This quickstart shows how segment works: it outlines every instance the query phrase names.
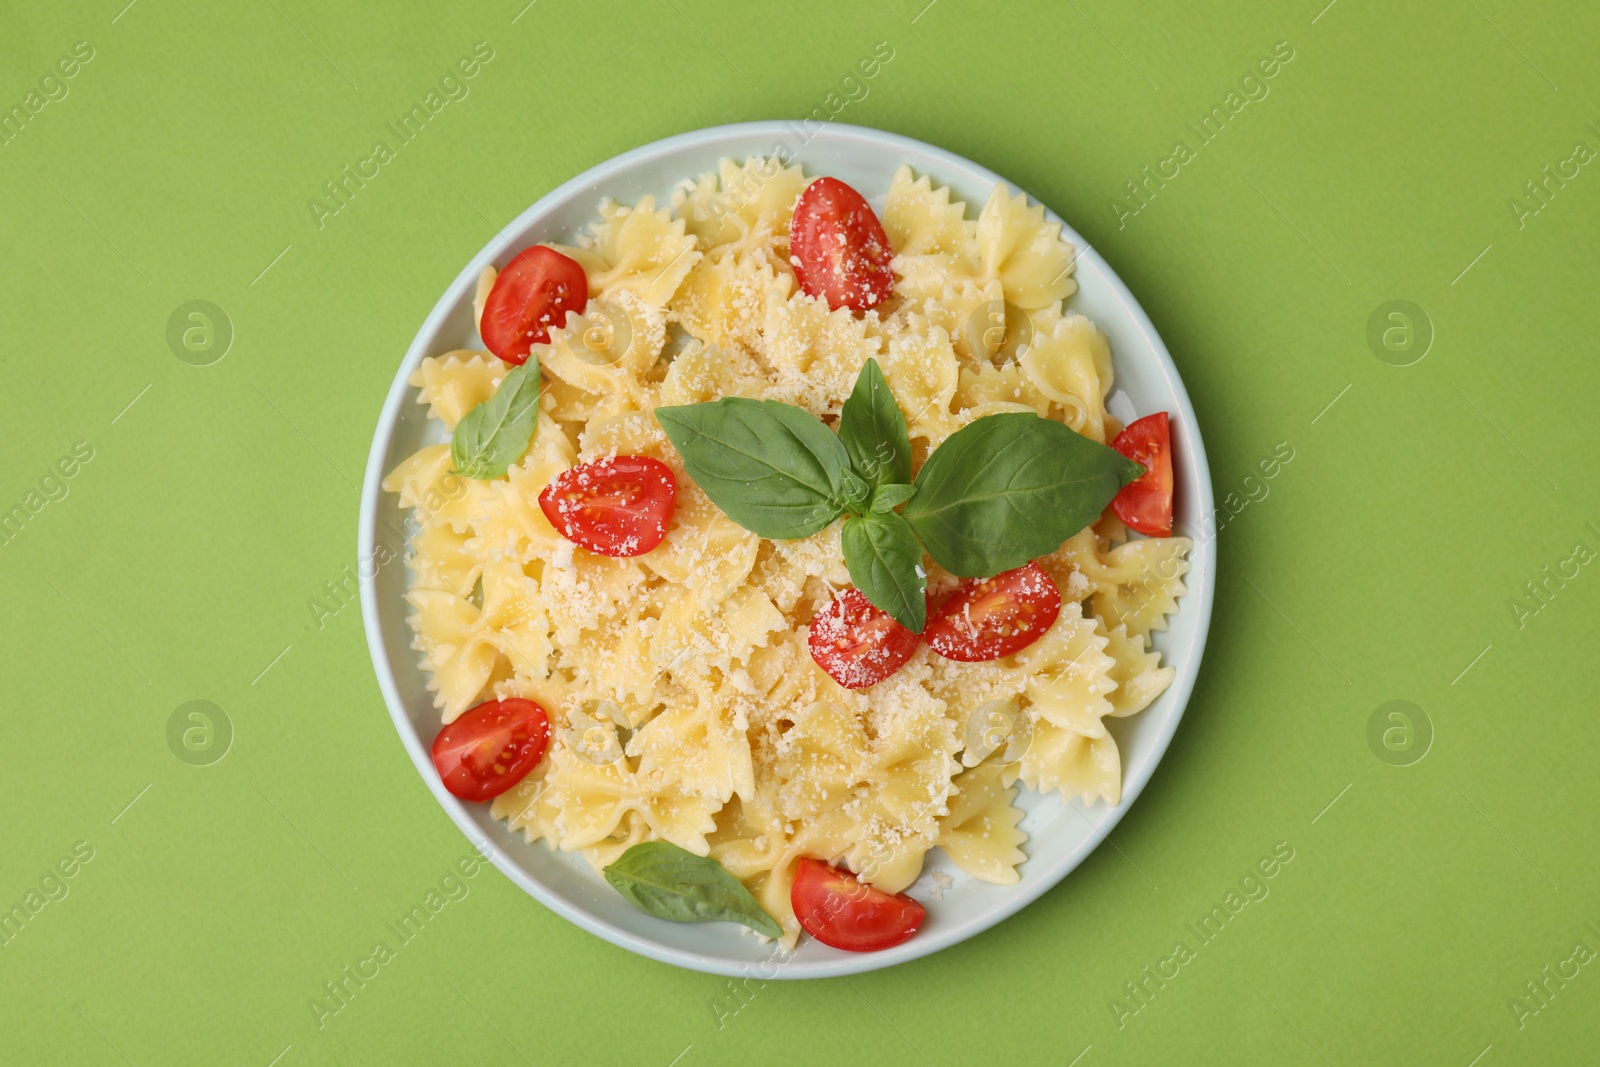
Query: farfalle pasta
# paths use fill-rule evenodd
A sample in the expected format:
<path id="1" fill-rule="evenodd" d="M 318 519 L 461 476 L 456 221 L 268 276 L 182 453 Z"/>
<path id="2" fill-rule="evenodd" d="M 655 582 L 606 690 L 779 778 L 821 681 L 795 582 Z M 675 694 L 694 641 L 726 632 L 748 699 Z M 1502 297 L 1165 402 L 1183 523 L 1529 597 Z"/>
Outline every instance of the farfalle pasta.
<path id="1" fill-rule="evenodd" d="M 807 626 L 851 581 L 841 557 L 839 522 L 797 541 L 762 538 L 729 519 L 695 482 L 653 412 L 728 397 L 781 401 L 833 422 L 869 359 L 877 361 L 907 424 L 915 465 L 978 417 L 1031 411 L 1106 445 L 1123 429 L 1105 407 L 1114 376 L 1107 338 L 1085 317 L 1068 311 L 1075 252 L 1037 204 L 998 186 L 974 219 L 945 189 L 903 167 L 895 174 L 881 217 L 893 253 L 894 292 L 867 313 L 831 308 L 798 285 L 789 249 L 791 214 L 809 179 L 798 167 L 756 158 L 683 183 L 666 205 L 606 203 L 577 247 L 552 246 L 582 266 L 589 302 L 530 348 L 544 377 L 529 446 L 500 478 L 455 476 L 450 445 L 429 445 L 401 463 L 383 483 L 417 519 L 408 557 L 410 623 L 434 703 L 447 725 L 481 700 L 532 699 L 549 713 L 548 751 L 532 773 L 493 801 L 492 813 L 527 836 L 607 866 L 637 843 L 659 840 L 714 859 L 748 885 L 791 942 L 800 929 L 789 900 L 797 865 L 807 857 L 838 864 L 887 893 L 910 886 L 935 847 L 974 879 L 1013 885 L 1025 856 L 1018 788 L 1116 804 L 1121 796 L 1121 759 L 1105 720 L 1143 711 L 1173 680 L 1148 643 L 1183 597 L 1189 540 L 1133 537 L 1112 517 L 1076 534 L 1038 562 L 1061 594 L 1061 611 L 1045 634 L 1022 651 L 985 662 L 956 662 L 922 644 L 893 675 L 864 689 L 843 689 L 807 652 Z M 576 465 L 621 456 L 648 457 L 676 475 L 676 508 L 658 546 L 628 559 L 578 549 L 555 530 L 537 499 L 548 484 Z M 424 359 L 411 380 L 430 416 L 450 431 L 505 380 L 509 366 L 488 352 L 458 351 Z M 993 315 L 1021 317 L 1023 343 L 996 350 L 983 331 Z M 952 589 L 957 579 L 925 558 L 930 592 Z M 475 300 L 480 319 L 496 277 L 489 270 Z"/>

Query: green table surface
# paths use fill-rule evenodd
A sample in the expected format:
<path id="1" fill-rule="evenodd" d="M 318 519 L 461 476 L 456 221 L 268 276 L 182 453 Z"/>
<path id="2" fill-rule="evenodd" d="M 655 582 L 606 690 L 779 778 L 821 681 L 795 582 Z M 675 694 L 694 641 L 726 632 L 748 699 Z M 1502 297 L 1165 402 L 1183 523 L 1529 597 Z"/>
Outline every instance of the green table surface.
<path id="1" fill-rule="evenodd" d="M 631 1063 L 687 1066 L 829 1057 L 874 1063 L 1544 1064 L 1593 1062 L 1600 1035 L 1600 852 L 1595 846 L 1600 505 L 1593 426 L 1600 277 L 1600 11 L 1590 4 L 1465 0 L 979 4 L 970 0 L 734 5 L 701 0 L 357 5 L 102 0 L 0 7 L 0 109 L 23 108 L 0 138 L 2 510 L 24 509 L 0 538 L 6 753 L 0 909 L 24 914 L 0 931 L 0 1061 L 21 1064 Z M 359 478 L 393 368 L 440 291 L 500 226 L 562 180 L 627 149 L 685 129 L 814 111 L 942 144 L 998 171 L 1069 219 L 1129 284 L 1172 349 L 1201 421 L 1225 522 L 1210 646 L 1180 731 L 1150 785 L 1102 849 L 1017 918 L 931 958 L 852 979 L 742 984 L 637 958 L 562 921 L 487 868 L 335 1014 L 311 1007 L 468 849 L 405 757 L 376 686 L 351 588 Z M 308 207 L 481 42 L 494 56 L 335 216 Z M 221 308 L 214 335 L 168 336 L 196 299 Z M 894 55 L 862 92 L 845 78 L 882 41 Z M 210 701 L 215 734 L 180 737 L 193 701 Z M 1246 904 L 1209 938 L 1198 924 L 1233 893 Z M 1273 851 L 1294 857 L 1270 879 L 1245 879 Z M 1257 466 L 1283 448 L 1294 456 L 1267 482 Z"/>

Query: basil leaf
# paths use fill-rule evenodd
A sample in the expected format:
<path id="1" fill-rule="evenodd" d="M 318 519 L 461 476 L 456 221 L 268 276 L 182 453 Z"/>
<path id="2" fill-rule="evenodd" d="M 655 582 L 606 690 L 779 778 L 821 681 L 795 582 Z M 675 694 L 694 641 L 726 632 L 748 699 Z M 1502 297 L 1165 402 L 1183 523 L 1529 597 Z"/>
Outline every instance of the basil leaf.
<path id="1" fill-rule="evenodd" d="M 832 523 L 846 509 L 849 462 L 845 447 L 827 426 L 804 410 L 778 402 L 727 397 L 712 402 L 655 409 L 655 417 L 681 455 L 690 476 L 731 520 L 760 536 L 776 539 L 800 539 L 816 533 Z M 865 491 L 848 494 L 866 500 Z"/>
<path id="2" fill-rule="evenodd" d="M 452 438 L 451 454 L 455 474 L 485 481 L 500 477 L 526 453 L 536 425 L 540 383 L 537 356 L 531 353 L 528 361 L 507 373 L 491 397 L 469 410 L 458 422 Z"/>
<path id="3" fill-rule="evenodd" d="M 988 577 L 1058 549 L 1063 541 L 1097 519 L 1121 487 L 1144 473 L 1142 466 L 1059 422 L 1021 411 L 982 417 L 951 436 L 934 451 L 916 477 L 917 494 L 902 513 L 934 560 L 957 576 Z"/>
<path id="4" fill-rule="evenodd" d="M 841 474 L 841 490 L 839 498 L 845 512 L 852 514 L 859 514 L 868 511 L 871 497 L 874 491 L 868 483 L 852 469 L 848 467 Z"/>
<path id="5" fill-rule="evenodd" d="M 888 512 L 909 500 L 916 494 L 917 490 L 914 485 L 895 483 L 887 483 L 880 486 L 874 491 L 868 506 L 869 512 Z"/>
<path id="6" fill-rule="evenodd" d="M 702 857 L 666 841 L 649 841 L 632 846 L 602 872 L 609 883 L 623 896 L 646 913 L 675 922 L 734 921 L 774 939 L 783 935 L 781 927 L 758 903 L 745 885 L 710 857 Z"/>
<path id="7" fill-rule="evenodd" d="M 891 512 L 880 512 L 847 519 L 842 528 L 842 549 L 851 580 L 870 602 L 916 633 L 921 633 L 925 624 L 926 600 L 925 596 L 926 576 L 922 566 L 922 550 L 911 527 L 901 515 Z"/>
<path id="8" fill-rule="evenodd" d="M 859 374 L 851 395 L 843 405 L 839 426 L 839 438 L 844 445 L 854 468 L 873 488 L 890 483 L 906 483 L 910 481 L 912 456 L 906 422 L 875 359 L 868 359 Z"/>

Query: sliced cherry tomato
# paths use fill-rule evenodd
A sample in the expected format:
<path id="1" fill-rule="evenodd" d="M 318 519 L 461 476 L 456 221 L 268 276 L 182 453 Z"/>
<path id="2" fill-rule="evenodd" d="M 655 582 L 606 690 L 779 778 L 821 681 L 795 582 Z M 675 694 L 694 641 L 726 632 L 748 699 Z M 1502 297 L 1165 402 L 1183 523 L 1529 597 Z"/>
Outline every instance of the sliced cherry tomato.
<path id="1" fill-rule="evenodd" d="M 1148 535 L 1166 537 L 1172 533 L 1173 493 L 1174 484 L 1168 413 L 1160 412 L 1139 419 L 1127 426 L 1113 442 L 1113 448 L 1146 467 L 1146 473 L 1122 488 L 1112 502 L 1113 511 L 1128 527 Z"/>
<path id="2" fill-rule="evenodd" d="M 432 759 L 444 785 L 452 795 L 469 801 L 486 802 L 516 786 L 543 759 L 549 736 L 549 717 L 543 708 L 532 700 L 514 698 L 483 703 L 471 708 L 441 730 L 432 745 Z"/>
<path id="3" fill-rule="evenodd" d="M 480 325 L 480 332 L 486 346 L 506 363 L 519 365 L 525 362 L 532 344 L 548 343 L 550 328 L 563 326 L 569 313 L 582 313 L 588 300 L 588 281 L 582 266 L 572 259 L 546 246 L 536 245 L 521 252 L 499 273 L 485 303 Z"/>
<path id="4" fill-rule="evenodd" d="M 676 480 L 671 468 L 657 459 L 643 456 L 620 456 L 579 465 L 560 474 L 540 493 L 539 504 L 548 521 L 567 539 L 597 554 L 614 557 L 633 557 L 653 550 L 664 538 L 675 508 Z"/>
<path id="5" fill-rule="evenodd" d="M 826 300 L 831 310 L 846 307 L 862 312 L 880 303 L 892 293 L 894 278 L 890 263 L 893 253 L 882 225 L 866 200 L 853 187 L 827 176 L 811 183 L 800 196 L 791 220 L 790 248 L 791 260 L 802 291 L 813 297 Z"/>
<path id="6" fill-rule="evenodd" d="M 967 662 L 987 661 L 1016 653 L 1043 636 L 1059 615 L 1061 601 L 1058 586 L 1035 561 L 987 579 L 966 581 L 940 603 L 931 613 L 923 637 L 935 652 L 949 659 Z"/>
<path id="7" fill-rule="evenodd" d="M 921 639 L 889 615 L 871 604 L 859 590 L 852 587 L 836 598 L 812 619 L 808 636 L 808 644 L 812 656 L 819 666 L 843 688 L 857 689 L 873 685 L 892 675 L 910 659 Z"/>
<path id="8" fill-rule="evenodd" d="M 916 933 L 925 915 L 924 907 L 906 894 L 889 894 L 861 882 L 853 875 L 815 859 L 801 858 L 791 892 L 791 903 L 796 917 L 805 931 L 826 945 L 847 951 L 866 952 L 882 950 L 904 942 Z"/>

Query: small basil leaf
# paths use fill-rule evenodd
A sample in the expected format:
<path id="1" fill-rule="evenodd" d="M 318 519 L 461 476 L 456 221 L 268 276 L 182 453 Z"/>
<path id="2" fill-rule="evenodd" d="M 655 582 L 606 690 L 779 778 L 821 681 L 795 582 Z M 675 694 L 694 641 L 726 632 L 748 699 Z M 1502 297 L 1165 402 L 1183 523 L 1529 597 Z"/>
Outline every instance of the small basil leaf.
<path id="1" fill-rule="evenodd" d="M 452 463 L 456 474 L 484 481 L 500 477 L 526 453 L 536 425 L 540 383 L 537 356 L 531 353 L 527 362 L 509 371 L 489 399 L 475 406 L 460 419 L 453 434 L 451 447 Z"/>
<path id="2" fill-rule="evenodd" d="M 805 410 L 777 402 L 728 397 L 711 402 L 655 409 L 655 417 L 682 457 L 689 475 L 730 519 L 760 536 L 777 539 L 799 539 L 818 533 L 843 512 L 848 455 L 835 433 Z"/>
<path id="3" fill-rule="evenodd" d="M 839 501 L 842 511 L 853 514 L 859 514 L 867 511 L 873 491 L 866 481 L 853 470 L 847 467 L 842 473 L 842 487 Z"/>
<path id="4" fill-rule="evenodd" d="M 912 455 L 906 422 L 875 359 L 868 359 L 859 374 L 851 395 L 843 405 L 839 426 L 839 437 L 846 449 L 854 469 L 874 488 L 887 483 L 905 483 L 911 480 Z"/>
<path id="5" fill-rule="evenodd" d="M 847 519 L 842 528 L 842 549 L 851 580 L 870 602 L 916 633 L 924 629 L 926 606 L 926 576 L 922 566 L 922 550 L 909 524 L 898 513 L 880 512 Z"/>
<path id="6" fill-rule="evenodd" d="M 868 507 L 869 512 L 888 512 L 911 499 L 918 492 L 914 485 L 895 483 L 887 483 L 880 486 L 874 491 Z"/>
<path id="7" fill-rule="evenodd" d="M 667 841 L 652 841 L 633 845 L 603 872 L 606 879 L 621 895 L 650 915 L 677 922 L 732 921 L 772 938 L 782 937 L 782 928 L 758 903 L 747 887 L 712 858 L 699 856 Z"/>
<path id="8" fill-rule="evenodd" d="M 1064 424 L 1029 412 L 989 415 L 971 423 L 942 443 L 924 464 L 916 479 L 917 495 L 902 512 L 934 560 L 957 576 L 988 577 L 1058 549 L 1063 541 L 1097 519 L 1121 487 L 1140 475 L 1144 468 L 1114 450 L 1078 434 Z"/>

